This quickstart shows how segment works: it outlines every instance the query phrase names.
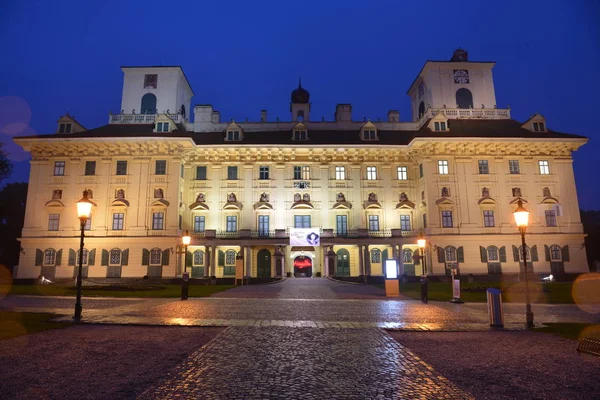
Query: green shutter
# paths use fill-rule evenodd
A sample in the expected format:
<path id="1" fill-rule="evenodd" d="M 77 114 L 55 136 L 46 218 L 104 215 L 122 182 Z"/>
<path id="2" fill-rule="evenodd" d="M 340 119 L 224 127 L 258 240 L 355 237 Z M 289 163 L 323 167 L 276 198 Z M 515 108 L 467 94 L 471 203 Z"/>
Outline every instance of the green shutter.
<path id="1" fill-rule="evenodd" d="M 109 258 L 109 254 L 108 250 L 103 249 L 102 251 L 101 264 L 103 266 L 108 266 Z"/>
<path id="2" fill-rule="evenodd" d="M 94 266 L 95 262 L 95 257 L 96 249 L 92 249 L 88 254 L 88 265 L 90 266 Z"/>
<path id="3" fill-rule="evenodd" d="M 73 249 L 69 249 L 68 264 L 68 266 L 75 266 L 77 261 L 76 258 L 76 253 Z"/>
<path id="4" fill-rule="evenodd" d="M 148 266 L 149 264 L 149 254 L 150 254 L 149 250 L 144 248 L 143 250 L 142 248 L 142 265 L 144 266 Z"/>
<path id="5" fill-rule="evenodd" d="M 507 261 L 506 247 L 504 246 L 502 246 L 499 250 L 499 254 L 500 262 L 502 263 L 506 263 Z"/>
<path id="6" fill-rule="evenodd" d="M 481 261 L 482 263 L 486 263 L 488 262 L 487 255 L 487 249 L 484 247 L 480 246 L 480 253 Z"/>
<path id="7" fill-rule="evenodd" d="M 531 257 L 532 261 L 536 262 L 540 260 L 538 258 L 537 245 L 533 245 L 535 246 L 532 246 L 530 250 L 531 250 Z"/>
<path id="8" fill-rule="evenodd" d="M 385 269 L 385 262 L 388 258 L 389 260 L 388 253 L 388 249 L 385 249 L 382 253 L 382 263 Z"/>
<path id="9" fill-rule="evenodd" d="M 569 249 L 568 245 L 564 245 L 566 246 L 563 246 L 561 250 L 562 250 L 562 260 L 563 262 L 567 261 L 570 261 Z"/>
<path id="10" fill-rule="evenodd" d="M 551 261 L 550 249 L 549 246 L 545 245 L 544 244 L 545 256 L 545 260 L 548 261 L 546 262 Z"/>
<path id="11" fill-rule="evenodd" d="M 35 266 L 42 266 L 43 264 L 43 254 L 42 250 L 38 249 L 36 249 L 35 260 Z"/>
<path id="12" fill-rule="evenodd" d="M 223 266 L 225 263 L 225 253 L 223 251 L 219 250 L 218 255 L 218 266 Z"/>
<path id="13" fill-rule="evenodd" d="M 185 262 L 187 266 L 192 266 L 193 264 L 193 256 L 192 252 L 188 251 L 187 250 L 185 258 Z"/>
<path id="14" fill-rule="evenodd" d="M 438 262 L 440 263 L 444 263 L 445 261 L 445 256 L 444 249 L 440 247 L 437 247 L 437 252 Z"/>
<path id="15" fill-rule="evenodd" d="M 55 265 L 58 266 L 62 265 L 61 264 L 62 258 L 62 249 L 61 249 L 57 251 L 56 256 L 56 261 Z"/>
<path id="16" fill-rule="evenodd" d="M 462 246 L 457 248 L 457 262 L 460 263 L 464 263 L 464 251 Z"/>
<path id="17" fill-rule="evenodd" d="M 512 246 L 513 250 L 513 254 L 514 262 L 518 262 L 520 261 L 519 250 L 517 246 L 514 245 Z"/>
<path id="18" fill-rule="evenodd" d="M 165 265 L 169 265 L 170 249 L 167 249 L 162 252 L 162 265 L 165 266 Z"/>
<path id="19" fill-rule="evenodd" d="M 128 261 L 129 249 L 127 249 L 122 252 L 121 265 L 126 266 L 128 265 Z"/>

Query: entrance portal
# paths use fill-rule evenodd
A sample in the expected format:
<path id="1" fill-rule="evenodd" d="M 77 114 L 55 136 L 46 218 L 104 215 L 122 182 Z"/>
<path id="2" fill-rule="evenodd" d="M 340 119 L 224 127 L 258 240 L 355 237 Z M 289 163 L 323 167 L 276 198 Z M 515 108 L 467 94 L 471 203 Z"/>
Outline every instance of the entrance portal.
<path id="1" fill-rule="evenodd" d="M 312 259 L 309 257 L 303 256 L 299 256 L 294 259 L 294 277 L 312 277 Z"/>

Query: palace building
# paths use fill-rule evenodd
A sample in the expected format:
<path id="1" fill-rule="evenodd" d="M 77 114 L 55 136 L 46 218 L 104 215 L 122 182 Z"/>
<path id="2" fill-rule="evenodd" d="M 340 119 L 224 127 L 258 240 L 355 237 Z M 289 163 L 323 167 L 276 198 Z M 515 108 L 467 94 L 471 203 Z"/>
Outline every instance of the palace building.
<path id="1" fill-rule="evenodd" d="M 190 105 L 194 92 L 181 67 L 122 67 L 124 78 L 121 113 L 109 113 L 107 125 L 87 130 L 69 114 L 59 118 L 56 133 L 14 138 L 32 157 L 25 221 L 21 239 L 22 253 L 15 277 L 31 279 L 43 274 L 50 280 L 75 277 L 80 233 L 75 204 L 86 189 L 94 205 L 85 230 L 84 277 L 180 277 L 185 263 L 193 278 L 234 276 L 236 256 L 242 256 L 246 277 L 382 276 L 385 259 L 398 259 L 401 275 L 448 274 L 455 268 L 461 274 L 516 274 L 524 268 L 520 237 L 512 216 L 519 198 L 531 213 L 527 237 L 527 266 L 536 273 L 575 273 L 588 271 L 571 154 L 587 141 L 586 137 L 552 131 L 543 115 L 535 114 L 524 123 L 511 118 L 511 109 L 497 106 L 492 72 L 495 62 L 469 61 L 466 51 L 458 49 L 449 61 L 427 61 L 408 89 L 412 107 L 412 116 L 403 122 L 398 111 L 390 110 L 385 121 L 354 120 L 350 103 L 336 105 L 333 121 L 311 119 L 311 94 L 300 84 L 291 92 L 289 120 L 270 120 L 263 109 L 257 121 L 222 121 L 219 112 L 209 104 Z M 290 241 L 300 227 L 312 234 L 301 246 Z M 422 235 L 427 239 L 425 266 L 418 255 L 417 238 Z M 187 229 L 192 237 L 186 256 L 182 256 L 181 236 Z"/>

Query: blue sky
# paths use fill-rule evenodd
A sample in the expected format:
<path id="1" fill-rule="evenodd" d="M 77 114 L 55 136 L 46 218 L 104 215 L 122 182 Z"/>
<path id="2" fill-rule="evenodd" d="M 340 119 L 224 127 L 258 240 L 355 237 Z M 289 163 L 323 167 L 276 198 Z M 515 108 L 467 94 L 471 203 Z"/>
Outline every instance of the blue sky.
<path id="1" fill-rule="evenodd" d="M 600 209 L 600 185 L 596 184 L 600 143 L 596 143 L 599 110 L 600 7 L 597 1 L 428 1 L 413 2 L 397 1 L 174 1 L 62 1 L 4 0 L 0 17 L 0 46 L 4 55 L 0 67 L 0 135 L 17 167 L 10 181 L 28 180 L 28 160 L 11 140 L 11 136 L 54 132 L 58 117 L 68 111 L 89 129 L 108 122 L 108 110 L 119 111 L 122 86 L 121 65 L 182 65 L 196 94 L 192 103 L 210 103 L 220 112 L 223 120 L 259 119 L 261 109 L 268 109 L 269 119 L 289 117 L 289 94 L 300 77 L 311 94 L 312 119 L 332 119 L 336 103 L 352 103 L 354 118 L 384 119 L 389 109 L 399 109 L 402 121 L 411 119 L 406 91 L 426 59 L 448 59 L 457 46 L 467 49 L 471 60 L 495 60 L 494 76 L 498 107 L 511 106 L 513 118 L 523 121 L 536 112 L 546 116 L 550 130 L 586 135 L 592 140 L 574 155 L 580 206 L 584 209 Z"/>

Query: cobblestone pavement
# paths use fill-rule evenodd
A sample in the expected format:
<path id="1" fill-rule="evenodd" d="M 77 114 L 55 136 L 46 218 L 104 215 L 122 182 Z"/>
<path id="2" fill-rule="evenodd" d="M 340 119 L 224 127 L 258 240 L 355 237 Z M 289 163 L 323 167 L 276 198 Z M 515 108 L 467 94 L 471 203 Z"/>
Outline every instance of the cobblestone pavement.
<path id="1" fill-rule="evenodd" d="M 401 399 L 409 398 L 430 399 L 473 399 L 471 395 L 459 389 L 424 362 L 384 332 L 374 329 L 345 330 L 342 335 L 340 329 L 293 329 L 282 327 L 229 327 L 206 346 L 198 350 L 172 371 L 164 381 L 142 393 L 139 399 L 166 399 L 181 398 L 210 399 Z"/>

